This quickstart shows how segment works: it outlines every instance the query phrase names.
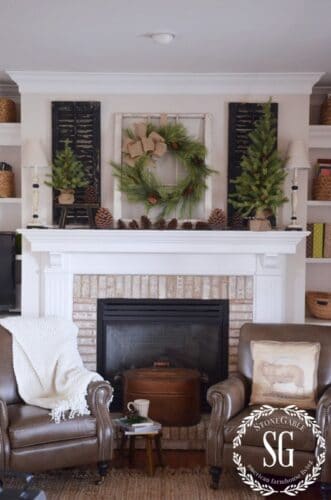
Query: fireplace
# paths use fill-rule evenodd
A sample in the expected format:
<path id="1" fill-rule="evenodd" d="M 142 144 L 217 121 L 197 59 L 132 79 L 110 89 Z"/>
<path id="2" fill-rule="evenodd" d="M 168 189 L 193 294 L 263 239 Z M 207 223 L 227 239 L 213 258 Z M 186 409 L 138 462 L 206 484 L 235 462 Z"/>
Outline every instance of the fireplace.
<path id="1" fill-rule="evenodd" d="M 112 405 L 112 411 L 122 410 L 123 400 L 121 375 L 124 369 L 150 367 L 156 364 L 167 365 L 174 367 L 195 368 L 199 370 L 201 375 L 201 409 L 207 409 L 206 392 L 210 385 L 227 377 L 228 371 L 228 356 L 229 300 L 163 299 L 97 299 L 97 370 L 103 377 L 111 382 L 114 388 L 114 399 Z"/>

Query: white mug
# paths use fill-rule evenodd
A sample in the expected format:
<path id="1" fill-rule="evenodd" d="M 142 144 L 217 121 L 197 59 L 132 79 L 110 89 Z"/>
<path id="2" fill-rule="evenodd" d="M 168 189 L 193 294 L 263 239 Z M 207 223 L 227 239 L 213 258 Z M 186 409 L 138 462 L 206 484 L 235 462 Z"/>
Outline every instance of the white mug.
<path id="1" fill-rule="evenodd" d="M 146 399 L 136 399 L 136 400 L 128 402 L 127 407 L 129 411 L 137 411 L 140 417 L 148 417 L 148 414 L 150 401 Z"/>

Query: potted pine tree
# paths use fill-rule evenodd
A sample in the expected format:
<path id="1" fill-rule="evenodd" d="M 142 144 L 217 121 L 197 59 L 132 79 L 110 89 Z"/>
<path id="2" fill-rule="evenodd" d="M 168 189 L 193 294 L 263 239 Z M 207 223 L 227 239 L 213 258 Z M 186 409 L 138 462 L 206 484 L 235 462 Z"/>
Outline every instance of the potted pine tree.
<path id="1" fill-rule="evenodd" d="M 286 176 L 286 172 L 284 168 L 285 161 L 280 156 L 276 148 L 277 132 L 274 118 L 271 112 L 271 98 L 268 102 L 263 104 L 263 112 L 260 118 L 256 121 L 254 129 L 249 135 L 251 142 L 246 154 L 242 159 L 241 164 L 242 172 L 236 179 L 232 181 L 235 185 L 235 192 L 229 195 L 229 201 L 243 217 L 250 217 L 249 226 L 250 230 L 266 230 L 271 228 L 268 216 L 275 214 L 277 208 L 287 201 L 288 201 L 283 192 L 283 184 Z"/>
<path id="2" fill-rule="evenodd" d="M 64 143 L 64 149 L 57 152 L 52 167 L 52 174 L 49 174 L 52 180 L 44 182 L 45 184 L 59 191 L 58 200 L 60 204 L 73 204 L 75 191 L 78 188 L 86 187 L 88 183 L 82 162 L 77 159 L 73 151 L 69 145 L 70 140 L 66 139 Z"/>

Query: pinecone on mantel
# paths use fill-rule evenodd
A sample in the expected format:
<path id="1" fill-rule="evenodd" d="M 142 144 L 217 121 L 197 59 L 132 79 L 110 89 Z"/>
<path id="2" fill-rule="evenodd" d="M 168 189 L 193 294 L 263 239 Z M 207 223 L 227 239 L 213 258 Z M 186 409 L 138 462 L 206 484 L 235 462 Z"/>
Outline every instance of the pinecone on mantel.
<path id="1" fill-rule="evenodd" d="M 152 223 L 150 219 L 146 215 L 142 215 L 140 219 L 140 223 L 141 229 L 143 229 L 147 230 L 152 228 Z"/>
<path id="2" fill-rule="evenodd" d="M 95 217 L 95 223 L 97 228 L 100 229 L 108 229 L 112 228 L 113 224 L 113 217 L 109 210 L 106 208 L 102 207 L 97 210 Z"/>
<path id="3" fill-rule="evenodd" d="M 132 219 L 129 223 L 129 228 L 133 230 L 137 230 L 139 229 L 139 225 L 135 219 Z"/>
<path id="4" fill-rule="evenodd" d="M 193 225 L 191 221 L 184 221 L 182 225 L 182 229 L 185 230 L 189 230 L 193 229 Z"/>
<path id="5" fill-rule="evenodd" d="M 154 228 L 158 230 L 164 230 L 166 227 L 166 222 L 164 218 L 161 218 L 157 220 L 154 225 Z"/>
<path id="6" fill-rule="evenodd" d="M 178 220 L 176 218 L 172 218 L 168 223 L 167 225 L 167 229 L 172 230 L 176 230 L 178 225 Z"/>
<path id="7" fill-rule="evenodd" d="M 227 223 L 227 219 L 225 213 L 222 209 L 218 208 L 216 208 L 212 210 L 208 220 L 208 223 L 212 230 L 213 229 L 223 229 L 226 227 Z"/>
<path id="8" fill-rule="evenodd" d="M 195 229 L 198 230 L 210 230 L 210 226 L 208 222 L 204 221 L 197 221 L 195 225 Z"/>
<path id="9" fill-rule="evenodd" d="M 117 223 L 117 228 L 121 230 L 126 229 L 127 229 L 127 226 L 125 222 L 121 219 L 119 219 Z"/>

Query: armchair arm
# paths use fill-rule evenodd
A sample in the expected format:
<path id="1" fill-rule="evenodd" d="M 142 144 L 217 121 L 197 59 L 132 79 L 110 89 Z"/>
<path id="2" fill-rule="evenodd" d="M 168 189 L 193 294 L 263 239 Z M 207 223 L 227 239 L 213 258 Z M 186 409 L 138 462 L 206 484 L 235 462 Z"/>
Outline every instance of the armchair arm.
<path id="1" fill-rule="evenodd" d="M 326 443 L 326 460 L 322 469 L 321 477 L 321 481 L 327 483 L 331 483 L 331 385 L 324 392 L 320 398 L 317 405 L 316 414 L 316 418 L 317 422 L 321 429 L 322 434 L 325 439 Z"/>
<path id="2" fill-rule="evenodd" d="M 6 402 L 0 399 L 0 471 L 3 471 L 7 469 L 10 451 L 10 447 L 8 435 L 7 431 L 8 427 L 8 411 Z"/>
<path id="3" fill-rule="evenodd" d="M 247 400 L 247 389 L 244 377 L 239 374 L 233 374 L 227 379 L 210 387 L 207 393 L 207 399 L 212 408 L 211 418 L 207 434 L 207 463 L 212 466 L 222 467 L 224 437 L 223 428 L 224 424 L 237 414 L 244 408 Z"/>
<path id="4" fill-rule="evenodd" d="M 213 410 L 216 409 L 216 405 L 219 410 L 218 415 L 224 419 L 224 422 L 228 421 L 241 411 L 245 406 L 247 398 L 247 389 L 244 377 L 241 374 L 237 373 L 230 376 L 229 378 L 210 387 L 207 393 L 207 399 Z"/>
<path id="5" fill-rule="evenodd" d="M 109 406 L 112 399 L 113 389 L 108 381 L 98 381 L 96 382 L 91 382 L 88 387 L 87 394 L 87 401 L 92 415 L 96 418 L 97 424 L 97 433 L 99 445 L 99 462 L 107 461 L 111 459 L 113 454 L 114 428 L 109 410 Z"/>

